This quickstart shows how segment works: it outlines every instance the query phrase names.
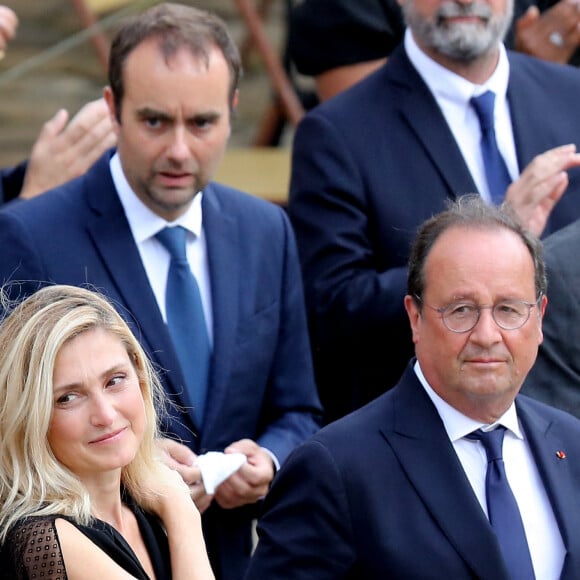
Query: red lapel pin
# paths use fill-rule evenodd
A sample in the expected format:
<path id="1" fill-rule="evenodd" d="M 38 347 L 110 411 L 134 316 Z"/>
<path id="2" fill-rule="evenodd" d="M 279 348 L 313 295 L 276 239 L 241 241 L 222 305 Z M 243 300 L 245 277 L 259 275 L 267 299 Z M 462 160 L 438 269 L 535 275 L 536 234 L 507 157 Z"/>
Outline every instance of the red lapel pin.
<path id="1" fill-rule="evenodd" d="M 566 453 L 564 451 L 558 450 L 560 451 L 556 451 L 556 456 L 560 459 L 565 459 L 566 457 Z"/>

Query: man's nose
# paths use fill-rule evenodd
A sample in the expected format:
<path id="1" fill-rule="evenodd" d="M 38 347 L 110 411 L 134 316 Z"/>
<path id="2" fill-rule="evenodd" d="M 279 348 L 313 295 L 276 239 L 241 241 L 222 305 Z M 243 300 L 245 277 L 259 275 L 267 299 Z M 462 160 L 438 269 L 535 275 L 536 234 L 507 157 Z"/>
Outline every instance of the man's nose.
<path id="1" fill-rule="evenodd" d="M 470 340 L 479 344 L 484 345 L 494 344 L 503 340 L 501 329 L 493 317 L 493 313 L 491 308 L 482 308 L 477 323 L 470 333 Z"/>
<path id="2" fill-rule="evenodd" d="M 183 128 L 177 128 L 173 133 L 168 153 L 170 158 L 180 161 L 187 159 L 190 155 L 189 141 L 188 136 Z"/>

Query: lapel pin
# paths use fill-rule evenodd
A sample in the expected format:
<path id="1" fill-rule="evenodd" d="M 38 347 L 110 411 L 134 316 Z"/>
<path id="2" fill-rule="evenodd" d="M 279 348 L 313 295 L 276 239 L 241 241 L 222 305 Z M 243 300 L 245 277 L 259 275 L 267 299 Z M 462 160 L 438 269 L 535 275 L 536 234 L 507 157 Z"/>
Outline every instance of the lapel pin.
<path id="1" fill-rule="evenodd" d="M 555 452 L 556 456 L 560 459 L 565 459 L 566 457 L 566 453 L 563 451 L 560 450 Z"/>

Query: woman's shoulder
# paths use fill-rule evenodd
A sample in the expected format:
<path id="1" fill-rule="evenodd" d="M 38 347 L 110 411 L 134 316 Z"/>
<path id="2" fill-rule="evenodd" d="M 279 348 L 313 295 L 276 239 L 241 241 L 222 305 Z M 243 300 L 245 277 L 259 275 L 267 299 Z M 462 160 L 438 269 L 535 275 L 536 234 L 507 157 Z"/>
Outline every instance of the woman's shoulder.
<path id="1" fill-rule="evenodd" d="M 8 577 L 18 580 L 22 579 L 33 580 L 37 578 L 49 577 L 55 580 L 66 580 L 67 577 L 55 523 L 56 516 L 33 516 L 21 520 L 12 526 L 0 551 L 0 562 L 3 573 L 9 571 Z"/>
<path id="2" fill-rule="evenodd" d="M 10 545 L 16 547 L 31 548 L 38 551 L 49 550 L 43 546 L 56 543 L 58 546 L 58 538 L 55 525 L 56 518 L 61 516 L 52 515 L 48 516 L 29 516 L 15 523 L 11 528 L 7 536 L 6 545 Z"/>

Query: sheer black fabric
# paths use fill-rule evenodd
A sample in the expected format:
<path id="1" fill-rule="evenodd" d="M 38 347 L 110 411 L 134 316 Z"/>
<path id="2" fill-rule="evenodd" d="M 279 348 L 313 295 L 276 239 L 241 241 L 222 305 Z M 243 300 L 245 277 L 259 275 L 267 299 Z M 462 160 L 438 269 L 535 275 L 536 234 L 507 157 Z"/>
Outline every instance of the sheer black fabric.
<path id="1" fill-rule="evenodd" d="M 0 548 L 0 578 L 14 580 L 67 580 L 67 575 L 54 522 L 57 517 L 65 519 L 70 522 L 113 559 L 121 567 L 140 580 L 150 580 L 130 546 L 112 526 L 100 520 L 94 520 L 90 526 L 80 526 L 67 517 L 59 516 L 27 518 L 12 528 L 5 543 Z M 171 570 L 167 538 L 159 522 L 153 517 L 134 506 L 130 505 L 136 516 L 145 545 L 150 556 L 157 580 L 171 580 Z"/>
<path id="2" fill-rule="evenodd" d="M 1 578 L 21 580 L 35 579 L 68 580 L 53 519 L 37 518 L 31 518 L 15 526 L 10 533 L 7 540 L 0 550 Z"/>

